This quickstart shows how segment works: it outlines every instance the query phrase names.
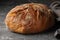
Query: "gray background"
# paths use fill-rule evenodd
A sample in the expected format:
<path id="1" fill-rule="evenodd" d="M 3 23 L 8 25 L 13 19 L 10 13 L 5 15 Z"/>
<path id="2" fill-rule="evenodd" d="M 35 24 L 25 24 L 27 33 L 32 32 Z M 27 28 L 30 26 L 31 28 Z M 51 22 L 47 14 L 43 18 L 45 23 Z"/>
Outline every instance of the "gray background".
<path id="1" fill-rule="evenodd" d="M 59 25 L 58 26 L 59 23 L 56 24 L 58 25 L 55 25 L 52 30 L 50 29 L 49 31 L 41 33 L 39 33 L 31 35 L 24 35 L 11 32 L 10 32 L 4 23 L 4 20 L 6 15 L 11 9 L 17 5 L 19 5 L 25 3 L 33 2 L 37 2 L 45 4 L 49 6 L 54 0 L 37 0 L 39 1 L 35 0 L 37 1 L 33 0 L 30 1 L 26 0 L 19 0 L 21 1 L 17 0 L 19 1 L 15 0 L 16 1 L 12 0 L 13 1 L 4 0 L 6 1 L 2 0 L 0 2 L 0 40 L 58 40 L 54 37 L 54 33 L 57 28 L 55 30 L 54 27 L 58 27 Z M 55 0 L 55 1 L 56 1 L 57 0 Z"/>

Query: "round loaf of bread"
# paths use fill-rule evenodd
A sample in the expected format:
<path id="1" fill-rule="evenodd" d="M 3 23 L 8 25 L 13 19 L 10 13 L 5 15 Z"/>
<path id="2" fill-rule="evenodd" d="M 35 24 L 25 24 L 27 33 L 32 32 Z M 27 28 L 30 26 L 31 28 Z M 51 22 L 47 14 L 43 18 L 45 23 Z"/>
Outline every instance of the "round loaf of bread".
<path id="1" fill-rule="evenodd" d="M 11 31 L 24 34 L 35 33 L 41 32 L 46 30 L 52 27 L 55 23 L 55 18 L 52 12 L 51 11 L 46 5 L 37 3 L 26 3 L 28 4 L 24 4 L 16 6 L 16 7 L 9 11 L 9 12 L 6 17 L 5 22 L 5 23 L 8 27 L 10 31 L 11 29 Z"/>

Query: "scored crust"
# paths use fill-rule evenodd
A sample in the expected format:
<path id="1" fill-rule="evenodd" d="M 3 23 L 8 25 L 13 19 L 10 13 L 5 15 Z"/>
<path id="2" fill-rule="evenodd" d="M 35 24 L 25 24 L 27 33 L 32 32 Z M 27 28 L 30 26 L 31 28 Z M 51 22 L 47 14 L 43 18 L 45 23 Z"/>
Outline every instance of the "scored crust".
<path id="1" fill-rule="evenodd" d="M 53 26 L 55 22 L 55 18 L 52 12 L 51 11 L 46 5 L 37 3 L 29 3 L 25 4 L 17 6 L 11 10 L 9 12 L 6 17 L 5 22 L 5 23 L 11 31 L 24 34 L 35 33 L 41 32 L 48 29 Z"/>

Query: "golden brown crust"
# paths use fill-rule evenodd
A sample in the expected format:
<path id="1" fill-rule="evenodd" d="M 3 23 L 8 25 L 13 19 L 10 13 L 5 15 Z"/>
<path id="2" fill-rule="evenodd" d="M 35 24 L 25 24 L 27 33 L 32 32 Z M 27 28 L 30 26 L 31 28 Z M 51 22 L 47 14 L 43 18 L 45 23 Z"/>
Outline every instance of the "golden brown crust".
<path id="1" fill-rule="evenodd" d="M 49 8 L 45 5 L 37 3 L 27 3 L 29 4 L 25 4 L 18 6 L 17 6 L 10 11 L 7 15 L 5 21 L 6 24 L 10 30 L 18 33 L 25 33 L 23 34 L 34 33 L 41 32 L 45 30 L 46 30 L 54 25 L 55 19 L 53 14 L 52 14 L 50 9 L 47 9 Z"/>

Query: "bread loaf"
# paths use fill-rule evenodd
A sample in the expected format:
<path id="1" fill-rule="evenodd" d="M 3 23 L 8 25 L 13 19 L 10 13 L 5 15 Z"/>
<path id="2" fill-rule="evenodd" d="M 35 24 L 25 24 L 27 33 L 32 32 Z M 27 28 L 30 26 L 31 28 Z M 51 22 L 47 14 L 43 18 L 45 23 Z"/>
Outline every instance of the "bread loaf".
<path id="1" fill-rule="evenodd" d="M 10 31 L 11 29 L 11 31 L 24 34 L 35 33 L 41 32 L 46 30 L 50 28 L 54 25 L 55 21 L 55 18 L 52 12 L 51 11 L 46 5 L 37 3 L 26 3 L 28 4 L 24 4 L 16 6 L 16 7 L 9 11 L 9 12 L 6 17 L 5 22 L 5 23 L 8 27 Z"/>

